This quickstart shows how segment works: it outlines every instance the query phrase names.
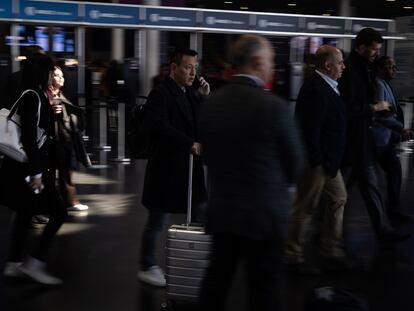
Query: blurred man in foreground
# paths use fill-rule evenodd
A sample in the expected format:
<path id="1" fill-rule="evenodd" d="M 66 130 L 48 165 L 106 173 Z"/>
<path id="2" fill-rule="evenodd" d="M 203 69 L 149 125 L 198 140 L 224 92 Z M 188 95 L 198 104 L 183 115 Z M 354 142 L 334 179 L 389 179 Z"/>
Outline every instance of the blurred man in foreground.
<path id="1" fill-rule="evenodd" d="M 271 45 L 267 39 L 254 35 L 243 35 L 233 44 L 232 59 L 236 72 L 229 84 L 219 90 L 207 100 L 200 114 L 200 135 L 203 146 L 203 154 L 209 171 L 209 204 L 207 212 L 207 232 L 213 235 L 214 244 L 209 268 L 201 291 L 200 306 L 201 310 L 225 310 L 226 298 L 238 262 L 244 258 L 246 264 L 249 292 L 249 310 L 277 310 L 275 294 L 277 277 L 277 266 L 281 250 L 281 219 L 286 213 L 289 206 L 287 186 L 293 182 L 303 160 L 302 149 L 297 129 L 286 103 L 263 88 L 264 84 L 270 82 L 274 74 L 274 55 Z"/>

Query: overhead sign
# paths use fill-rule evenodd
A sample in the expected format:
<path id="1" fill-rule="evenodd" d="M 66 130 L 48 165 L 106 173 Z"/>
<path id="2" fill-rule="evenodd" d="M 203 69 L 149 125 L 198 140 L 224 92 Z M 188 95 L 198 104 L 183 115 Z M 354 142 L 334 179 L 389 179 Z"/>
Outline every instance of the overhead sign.
<path id="1" fill-rule="evenodd" d="M 352 34 L 356 34 L 362 29 L 368 27 L 375 29 L 383 35 L 387 35 L 388 33 L 388 26 L 390 24 L 386 21 L 369 20 L 365 20 L 353 19 L 352 22 Z"/>
<path id="2" fill-rule="evenodd" d="M 135 25 L 139 24 L 139 7 L 135 6 L 108 5 L 91 4 L 85 4 L 85 22 L 92 23 L 106 24 L 127 25 Z"/>
<path id="3" fill-rule="evenodd" d="M 196 10 L 189 10 L 169 9 L 147 8 L 146 11 L 146 16 L 145 25 L 153 25 L 177 27 L 196 27 Z"/>
<path id="4" fill-rule="evenodd" d="M 12 15 L 12 0 L 2 0 L 2 2 L 0 5 L 0 18 L 10 18 Z"/>
<path id="5" fill-rule="evenodd" d="M 137 28 L 146 27 L 150 28 L 165 27 L 170 30 L 187 28 L 191 31 L 202 31 L 208 29 L 217 32 L 237 32 L 250 31 L 260 33 L 264 32 L 271 33 L 286 33 L 286 35 L 295 36 L 296 34 L 332 37 L 350 37 L 357 34 L 362 28 L 371 27 L 377 30 L 383 35 L 391 36 L 395 33 L 390 27 L 394 21 L 381 19 L 374 19 L 308 16 L 297 14 L 284 14 L 256 12 L 244 12 L 188 8 L 120 4 L 116 3 L 101 3 L 61 0 L 0 0 L 0 19 L 20 22 L 53 23 L 65 23 L 73 26 L 86 24 L 104 27 L 122 27 Z"/>
<path id="6" fill-rule="evenodd" d="M 33 0 L 21 0 L 20 3 L 19 18 L 23 19 L 32 20 L 59 21 L 69 22 L 73 22 L 78 21 L 78 4 L 74 3 L 60 2 L 56 2 Z"/>
<path id="7" fill-rule="evenodd" d="M 336 34 L 344 34 L 345 28 L 345 20 L 343 19 L 329 18 L 306 17 L 305 22 L 305 32 L 313 33 Z"/>
<path id="8" fill-rule="evenodd" d="M 256 30 L 270 31 L 291 32 L 297 32 L 298 30 L 299 17 L 293 16 L 285 16 L 263 15 L 257 15 L 256 20 Z"/>
<path id="9" fill-rule="evenodd" d="M 203 20 L 202 27 L 210 28 L 233 29 L 242 29 L 246 30 L 249 29 L 249 20 L 250 14 L 225 13 L 212 11 L 205 11 L 203 15 Z"/>

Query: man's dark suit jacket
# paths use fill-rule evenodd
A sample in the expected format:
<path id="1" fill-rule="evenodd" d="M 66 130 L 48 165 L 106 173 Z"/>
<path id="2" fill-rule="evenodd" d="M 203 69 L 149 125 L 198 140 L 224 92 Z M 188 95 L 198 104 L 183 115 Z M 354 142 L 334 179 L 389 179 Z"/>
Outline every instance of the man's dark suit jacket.
<path id="1" fill-rule="evenodd" d="M 293 182 L 297 173 L 303 162 L 303 151 L 298 132 L 294 122 L 292 113 L 285 102 L 271 93 L 264 90 L 251 78 L 237 75 L 230 83 L 219 90 L 207 99 L 200 114 L 199 126 L 204 158 L 208 167 L 209 185 L 209 201 L 207 213 L 207 230 L 211 233 L 230 233 L 254 239 L 263 239 L 279 233 L 281 219 L 285 217 L 289 205 L 287 187 L 289 182 Z"/>
<path id="2" fill-rule="evenodd" d="M 345 107 L 341 98 L 323 78 L 316 72 L 307 79 L 301 88 L 297 100 L 295 113 L 301 127 L 307 151 L 308 160 L 311 166 L 315 167 L 321 165 L 329 176 L 335 177 L 341 164 L 345 147 L 346 131 L 346 120 Z"/>
<path id="3" fill-rule="evenodd" d="M 374 160 L 375 144 L 370 128 L 372 126 L 374 113 L 371 105 L 374 101 L 374 86 L 372 77 L 369 68 L 369 62 L 357 53 L 353 51 L 345 61 L 345 69 L 341 78 L 338 80 L 340 92 L 346 106 L 348 124 L 347 125 L 347 141 L 344 159 L 344 166 L 350 166 L 358 168 L 364 168 Z"/>
<path id="4" fill-rule="evenodd" d="M 186 87 L 184 92 L 173 79 L 169 78 L 157 85 L 150 93 L 146 104 L 147 114 L 145 118 L 146 126 L 150 129 L 152 142 L 156 145 L 156 149 L 148 161 L 146 168 L 142 202 L 145 207 L 154 211 L 174 213 L 182 213 L 186 211 L 187 205 L 187 198 L 189 163 L 189 157 L 192 144 L 198 140 L 196 127 L 200 101 L 192 87 Z M 196 156 L 194 160 L 193 199 L 199 202 L 205 200 L 205 195 L 203 168 L 200 158 Z"/>

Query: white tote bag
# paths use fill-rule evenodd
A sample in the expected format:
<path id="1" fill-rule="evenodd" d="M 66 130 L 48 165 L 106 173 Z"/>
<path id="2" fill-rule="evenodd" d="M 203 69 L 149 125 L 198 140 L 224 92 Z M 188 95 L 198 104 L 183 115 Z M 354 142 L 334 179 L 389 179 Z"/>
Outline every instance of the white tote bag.
<path id="1" fill-rule="evenodd" d="M 1 153 L 19 162 L 28 162 L 27 156 L 23 148 L 21 141 L 21 133 L 20 116 L 16 112 L 21 98 L 28 92 L 34 92 L 38 98 L 37 127 L 37 143 L 39 150 L 46 140 L 46 135 L 43 129 L 39 128 L 40 115 L 41 103 L 39 95 L 32 88 L 24 91 L 17 101 L 15 102 L 10 110 L 4 108 L 0 110 L 0 153 Z"/>

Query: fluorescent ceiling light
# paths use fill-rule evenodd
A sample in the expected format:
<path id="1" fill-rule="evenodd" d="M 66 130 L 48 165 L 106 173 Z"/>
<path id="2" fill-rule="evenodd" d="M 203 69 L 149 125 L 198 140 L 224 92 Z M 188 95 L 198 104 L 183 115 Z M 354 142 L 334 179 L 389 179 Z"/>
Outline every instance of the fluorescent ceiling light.
<path id="1" fill-rule="evenodd" d="M 403 9 L 413 9 L 413 7 L 411 6 L 404 6 Z"/>
<path id="2" fill-rule="evenodd" d="M 248 10 L 249 8 L 244 6 L 239 8 L 242 10 Z"/>
<path id="3" fill-rule="evenodd" d="M 286 5 L 293 7 L 297 5 L 296 3 L 289 3 Z"/>

